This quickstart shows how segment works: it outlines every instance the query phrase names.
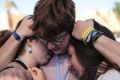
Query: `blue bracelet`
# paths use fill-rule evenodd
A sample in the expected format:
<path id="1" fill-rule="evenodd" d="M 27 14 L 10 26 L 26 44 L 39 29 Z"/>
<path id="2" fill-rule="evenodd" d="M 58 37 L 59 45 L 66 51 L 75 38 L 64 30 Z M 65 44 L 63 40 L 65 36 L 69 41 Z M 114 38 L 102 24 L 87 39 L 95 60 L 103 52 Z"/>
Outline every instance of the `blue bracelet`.
<path id="1" fill-rule="evenodd" d="M 16 31 L 13 31 L 12 34 L 16 40 L 20 41 L 21 39 L 21 38 L 17 33 Z"/>

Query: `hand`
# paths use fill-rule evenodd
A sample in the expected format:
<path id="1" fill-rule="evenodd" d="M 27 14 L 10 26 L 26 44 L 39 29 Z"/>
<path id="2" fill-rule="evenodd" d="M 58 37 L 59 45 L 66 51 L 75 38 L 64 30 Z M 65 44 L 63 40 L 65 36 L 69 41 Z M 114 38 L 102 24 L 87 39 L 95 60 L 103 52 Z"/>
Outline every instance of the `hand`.
<path id="1" fill-rule="evenodd" d="M 23 38 L 33 35 L 34 33 L 32 29 L 34 28 L 33 24 L 33 20 L 31 16 L 28 16 L 24 18 L 19 26 L 16 31 L 19 35 L 22 39 Z"/>
<path id="2" fill-rule="evenodd" d="M 78 20 L 74 25 L 73 31 L 72 34 L 73 37 L 79 40 L 82 40 L 82 36 L 84 31 L 88 28 L 90 27 L 94 27 L 94 23 L 93 20 L 89 20 L 85 21 Z"/>
<path id="3" fill-rule="evenodd" d="M 45 75 L 42 69 L 39 69 L 35 67 L 34 67 L 30 69 L 29 70 L 29 71 L 31 75 L 33 78 L 33 80 L 46 80 L 45 77 Z"/>

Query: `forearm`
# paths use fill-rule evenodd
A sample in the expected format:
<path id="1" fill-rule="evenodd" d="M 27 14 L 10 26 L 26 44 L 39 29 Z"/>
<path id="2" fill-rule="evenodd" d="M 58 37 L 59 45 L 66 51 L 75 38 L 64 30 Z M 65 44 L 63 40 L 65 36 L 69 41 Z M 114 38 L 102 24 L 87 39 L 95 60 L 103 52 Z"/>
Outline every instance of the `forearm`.
<path id="1" fill-rule="evenodd" d="M 120 43 L 112 40 L 111 39 L 104 36 L 102 36 L 98 39 L 97 40 L 94 44 L 94 47 L 100 52 L 101 52 L 102 55 L 106 58 L 112 62 L 117 64 L 117 66 L 118 64 L 120 68 Z"/>
<path id="2" fill-rule="evenodd" d="M 20 41 L 17 41 L 12 34 L 11 36 L 6 42 L 0 49 L 0 70 L 3 68 L 9 63 L 13 60 L 16 54 L 16 52 L 20 44 Z"/>
<path id="3" fill-rule="evenodd" d="M 32 36 L 34 34 L 33 29 L 34 28 L 33 24 L 33 20 L 31 16 L 28 16 L 23 19 L 24 20 L 19 21 L 16 27 L 17 27 L 16 33 L 13 34 L 13 32 L 11 36 L 6 42 L 0 49 L 0 69 L 4 68 L 5 66 L 13 60 L 15 56 L 17 51 L 20 44 L 20 41 L 22 40 L 18 40 L 20 39 L 24 39 L 26 37 Z M 21 37 L 19 39 L 18 38 L 18 37 Z M 16 37 L 17 36 L 17 39 Z"/>

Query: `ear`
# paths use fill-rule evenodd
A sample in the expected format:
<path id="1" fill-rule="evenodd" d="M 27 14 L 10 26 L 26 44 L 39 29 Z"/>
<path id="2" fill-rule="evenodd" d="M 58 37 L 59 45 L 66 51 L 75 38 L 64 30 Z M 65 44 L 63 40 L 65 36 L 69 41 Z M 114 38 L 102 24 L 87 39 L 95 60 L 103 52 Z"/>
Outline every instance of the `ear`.
<path id="1" fill-rule="evenodd" d="M 34 40 L 30 39 L 27 39 L 27 44 L 30 48 L 34 43 Z"/>

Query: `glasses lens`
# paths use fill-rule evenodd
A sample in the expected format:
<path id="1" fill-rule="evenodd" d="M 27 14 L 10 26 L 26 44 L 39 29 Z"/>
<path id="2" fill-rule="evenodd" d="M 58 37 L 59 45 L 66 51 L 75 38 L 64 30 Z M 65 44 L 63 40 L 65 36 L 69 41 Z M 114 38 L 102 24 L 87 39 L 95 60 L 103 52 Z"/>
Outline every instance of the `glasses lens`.
<path id="1" fill-rule="evenodd" d="M 64 32 L 59 35 L 55 37 L 54 38 L 51 42 L 56 45 L 61 45 L 64 40 L 64 38 L 65 38 L 67 34 L 68 33 Z"/>

